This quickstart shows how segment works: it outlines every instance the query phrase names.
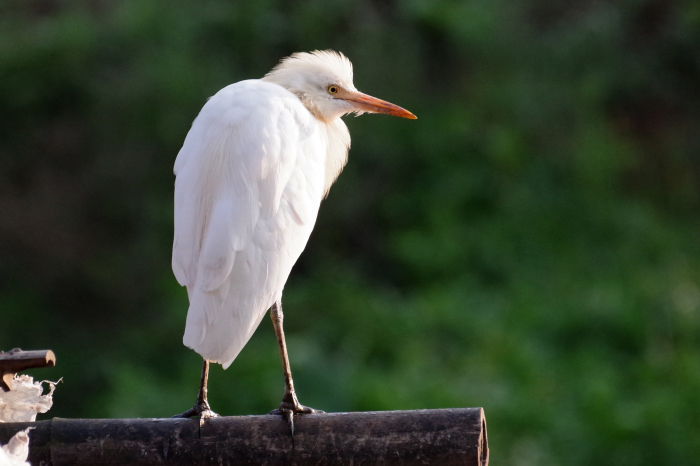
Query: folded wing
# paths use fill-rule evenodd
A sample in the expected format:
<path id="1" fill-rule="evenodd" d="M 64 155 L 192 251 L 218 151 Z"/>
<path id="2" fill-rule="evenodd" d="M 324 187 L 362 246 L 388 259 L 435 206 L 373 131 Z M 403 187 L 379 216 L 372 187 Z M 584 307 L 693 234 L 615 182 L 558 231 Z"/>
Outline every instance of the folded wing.
<path id="1" fill-rule="evenodd" d="M 305 144 L 311 130 L 303 106 L 291 93 L 276 85 L 252 79 L 238 83 L 223 89 L 208 101 L 194 122 L 175 163 L 175 233 L 173 249 L 173 270 L 179 283 L 187 287 L 190 300 L 184 343 L 207 359 L 228 365 L 251 336 L 268 307 L 280 281 L 270 278 L 275 276 L 275 248 L 284 249 L 284 216 L 280 211 L 283 195 L 300 156 L 308 148 Z M 280 231 L 269 231 L 272 223 Z M 267 235 L 262 240 L 255 235 Z"/>

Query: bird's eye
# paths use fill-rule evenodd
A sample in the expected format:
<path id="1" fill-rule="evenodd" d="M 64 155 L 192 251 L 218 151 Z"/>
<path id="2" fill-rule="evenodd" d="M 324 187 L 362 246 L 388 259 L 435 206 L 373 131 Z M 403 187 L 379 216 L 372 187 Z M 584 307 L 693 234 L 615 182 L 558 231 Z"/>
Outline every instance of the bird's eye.
<path id="1" fill-rule="evenodd" d="M 333 94 L 337 94 L 339 90 L 338 86 L 334 85 L 330 85 L 327 89 L 328 93 Z"/>

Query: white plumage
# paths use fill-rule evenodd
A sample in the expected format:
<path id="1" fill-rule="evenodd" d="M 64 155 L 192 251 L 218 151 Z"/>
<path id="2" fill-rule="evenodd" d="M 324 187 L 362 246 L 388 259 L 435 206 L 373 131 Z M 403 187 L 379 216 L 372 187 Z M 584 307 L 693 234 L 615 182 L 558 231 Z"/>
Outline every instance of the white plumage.
<path id="1" fill-rule="evenodd" d="M 415 119 L 408 111 L 360 93 L 352 85 L 352 66 L 347 58 L 333 51 L 294 54 L 284 60 L 263 79 L 242 81 L 222 89 L 207 102 L 193 124 L 175 161 L 175 230 L 172 264 L 178 283 L 187 287 L 190 303 L 183 342 L 207 360 L 229 366 L 250 338 L 268 309 L 280 300 L 284 286 L 294 264 L 305 247 L 317 217 L 320 202 L 346 163 L 350 140 L 347 128 L 339 117 L 348 112 L 381 112 Z"/>

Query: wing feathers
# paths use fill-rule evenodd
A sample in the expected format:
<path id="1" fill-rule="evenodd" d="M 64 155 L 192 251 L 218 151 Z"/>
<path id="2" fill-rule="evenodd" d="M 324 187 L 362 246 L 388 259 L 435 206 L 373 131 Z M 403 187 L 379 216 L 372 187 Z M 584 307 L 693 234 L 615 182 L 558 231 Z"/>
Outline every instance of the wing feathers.
<path id="1" fill-rule="evenodd" d="M 292 266 L 308 239 L 323 192 L 323 159 L 325 148 L 308 143 L 316 122 L 295 96 L 277 85 L 260 81 L 246 81 L 226 87 L 208 101 L 193 124 L 175 163 L 175 235 L 173 249 L 173 269 L 179 283 L 187 287 L 190 300 L 184 344 L 200 353 L 205 358 L 228 366 L 248 340 L 271 304 L 280 297 L 282 288 Z M 301 155 L 310 151 L 318 157 L 315 163 L 320 166 L 318 186 L 303 181 L 306 175 L 297 173 L 289 189 L 308 198 L 296 203 L 283 199 Z M 297 225 L 296 230 L 287 230 L 291 224 Z M 281 213 L 282 204 L 287 211 Z"/>

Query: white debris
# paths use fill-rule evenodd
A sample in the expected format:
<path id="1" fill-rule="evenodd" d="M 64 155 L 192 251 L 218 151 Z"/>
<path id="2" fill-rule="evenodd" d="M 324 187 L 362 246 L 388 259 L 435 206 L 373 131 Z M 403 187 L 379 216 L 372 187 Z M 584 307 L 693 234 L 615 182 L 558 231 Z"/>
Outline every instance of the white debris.
<path id="1" fill-rule="evenodd" d="M 47 381 L 34 382 L 32 377 L 25 375 L 15 375 L 12 384 L 12 390 L 6 392 L 0 389 L 0 422 L 32 422 L 36 420 L 37 413 L 45 413 L 50 409 L 53 403 L 52 397 L 56 383 Z M 44 382 L 49 383 L 50 389 L 48 394 L 42 396 Z"/>
<path id="2" fill-rule="evenodd" d="M 26 462 L 29 451 L 29 440 L 28 433 L 31 428 L 28 428 L 24 430 L 17 432 L 10 440 L 7 445 L 0 448 L 0 466 L 30 466 L 30 463 Z"/>
<path id="3" fill-rule="evenodd" d="M 12 384 L 12 390 L 6 392 L 0 388 L 0 422 L 34 422 L 38 413 L 45 413 L 50 409 L 53 403 L 52 396 L 57 382 L 43 381 L 35 383 L 32 377 L 25 375 L 15 375 Z M 16 433 L 5 446 L 0 446 L 0 466 L 31 466 L 26 460 L 29 452 L 29 438 L 28 433 L 31 427 Z M 43 395 L 43 382 L 49 383 L 49 394 Z"/>

